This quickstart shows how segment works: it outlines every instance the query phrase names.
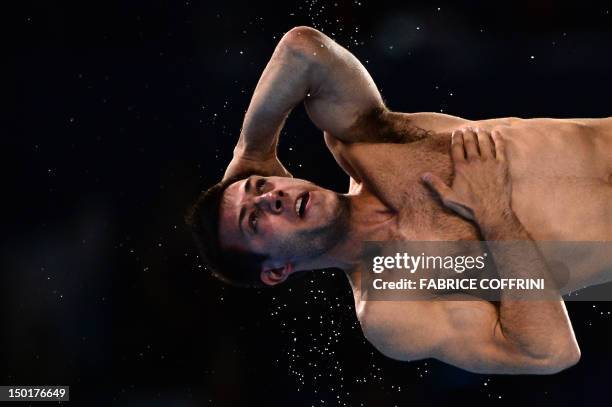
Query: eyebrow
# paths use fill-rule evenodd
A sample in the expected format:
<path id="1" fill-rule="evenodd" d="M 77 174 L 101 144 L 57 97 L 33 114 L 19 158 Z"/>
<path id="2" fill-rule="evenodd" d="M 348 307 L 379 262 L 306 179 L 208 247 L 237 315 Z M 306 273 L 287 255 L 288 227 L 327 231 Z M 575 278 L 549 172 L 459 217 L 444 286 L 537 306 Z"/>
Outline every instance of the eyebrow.
<path id="1" fill-rule="evenodd" d="M 243 235 L 246 235 L 242 225 L 243 225 L 243 219 L 246 214 L 246 209 L 244 205 L 242 205 L 239 215 L 239 220 L 238 218 L 239 225 L 238 225 L 240 230 Z M 244 184 L 244 192 L 247 193 L 250 191 L 251 187 L 251 181 L 252 177 L 248 177 L 250 178 L 247 178 Z"/>

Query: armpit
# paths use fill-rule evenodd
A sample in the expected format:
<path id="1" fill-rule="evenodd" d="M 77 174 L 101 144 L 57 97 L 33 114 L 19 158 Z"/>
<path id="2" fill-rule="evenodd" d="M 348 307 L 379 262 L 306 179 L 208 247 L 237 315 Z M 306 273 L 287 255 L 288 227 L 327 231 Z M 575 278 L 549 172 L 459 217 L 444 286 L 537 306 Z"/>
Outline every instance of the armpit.
<path id="1" fill-rule="evenodd" d="M 400 144 L 413 142 L 427 138 L 430 134 L 430 132 L 414 125 L 407 114 L 392 112 L 384 108 L 379 107 L 366 112 L 359 117 L 342 138 L 352 143 L 360 142 L 369 143 L 387 143 Z"/>

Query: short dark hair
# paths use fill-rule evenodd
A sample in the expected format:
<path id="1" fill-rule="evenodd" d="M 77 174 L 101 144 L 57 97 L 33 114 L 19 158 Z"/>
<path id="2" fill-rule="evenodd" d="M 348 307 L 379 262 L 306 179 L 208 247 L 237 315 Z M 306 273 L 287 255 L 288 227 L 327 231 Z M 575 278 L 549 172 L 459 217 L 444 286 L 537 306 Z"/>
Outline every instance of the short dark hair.
<path id="1" fill-rule="evenodd" d="M 219 182 L 200 194 L 195 203 L 189 208 L 185 217 L 185 222 L 190 228 L 203 261 L 215 277 L 231 285 L 243 287 L 266 287 L 260 277 L 262 263 L 266 260 L 268 256 L 232 249 L 222 249 L 220 245 L 219 236 L 220 210 L 224 192 L 231 184 L 247 177 L 252 174 L 241 174 Z"/>

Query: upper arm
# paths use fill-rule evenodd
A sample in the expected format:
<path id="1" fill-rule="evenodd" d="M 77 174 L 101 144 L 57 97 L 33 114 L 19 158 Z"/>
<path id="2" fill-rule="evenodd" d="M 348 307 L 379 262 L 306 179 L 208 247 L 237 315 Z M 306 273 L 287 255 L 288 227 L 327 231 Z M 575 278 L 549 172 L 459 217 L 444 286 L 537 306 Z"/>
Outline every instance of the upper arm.
<path id="1" fill-rule="evenodd" d="M 385 108 L 382 98 L 373 80 L 365 68 L 354 55 L 324 34 L 314 29 L 307 27 L 296 27 L 288 32 L 280 43 L 309 62 L 308 77 L 309 87 L 307 95 L 304 101 L 308 115 L 318 128 L 344 141 L 352 141 L 349 134 L 351 129 L 362 117 L 383 112 Z"/>
<path id="2" fill-rule="evenodd" d="M 370 342 L 384 354 L 395 359 L 404 360 L 414 360 L 432 357 L 472 372 L 483 373 L 553 373 L 571 365 L 562 360 L 549 357 L 535 357 L 524 352 L 504 336 L 496 305 L 489 302 L 477 300 L 441 300 L 439 301 L 412 301 L 382 302 L 369 308 L 371 313 L 362 324 L 364 331 Z M 384 312 L 374 311 L 382 305 L 384 303 Z"/>

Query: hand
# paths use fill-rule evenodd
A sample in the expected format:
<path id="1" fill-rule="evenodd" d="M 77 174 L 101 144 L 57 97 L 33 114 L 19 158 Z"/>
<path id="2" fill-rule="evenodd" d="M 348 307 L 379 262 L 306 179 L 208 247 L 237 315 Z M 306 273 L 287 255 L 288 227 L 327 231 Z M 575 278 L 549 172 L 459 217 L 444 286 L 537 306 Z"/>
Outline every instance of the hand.
<path id="1" fill-rule="evenodd" d="M 496 219 L 511 211 L 511 181 L 507 163 L 504 143 L 500 136 L 499 132 L 494 131 L 492 135 L 480 129 L 467 129 L 453 132 L 451 144 L 451 155 L 454 167 L 454 179 L 450 188 L 437 176 L 428 172 L 421 176 L 422 180 L 434 191 L 438 194 L 444 205 L 464 217 L 479 223 Z"/>
<path id="2" fill-rule="evenodd" d="M 234 154 L 234 156 L 227 168 L 223 177 L 223 181 L 231 177 L 242 174 L 251 174 L 253 173 L 265 176 L 273 176 L 292 177 L 291 173 L 285 169 L 276 156 L 266 159 L 256 159 L 240 154 Z"/>

